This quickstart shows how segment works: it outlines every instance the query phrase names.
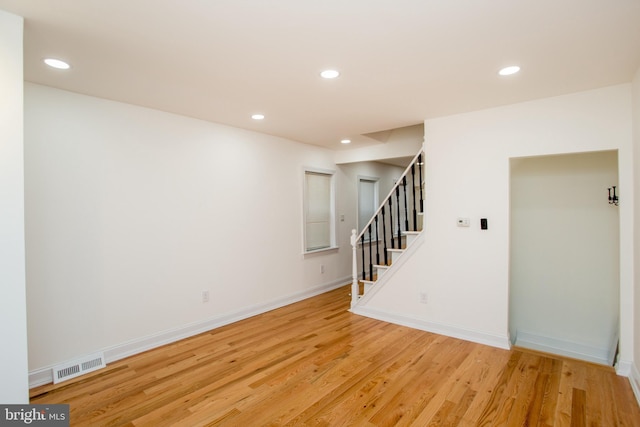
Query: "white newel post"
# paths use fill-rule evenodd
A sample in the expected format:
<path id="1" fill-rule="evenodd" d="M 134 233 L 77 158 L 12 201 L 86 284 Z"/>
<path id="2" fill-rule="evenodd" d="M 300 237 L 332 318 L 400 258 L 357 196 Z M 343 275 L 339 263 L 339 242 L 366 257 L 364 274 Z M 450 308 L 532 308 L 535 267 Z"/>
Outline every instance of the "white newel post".
<path id="1" fill-rule="evenodd" d="M 352 272 L 351 307 L 354 307 L 358 300 L 359 296 L 359 289 L 357 273 L 357 239 L 356 230 L 352 229 L 351 239 L 352 251 Z"/>

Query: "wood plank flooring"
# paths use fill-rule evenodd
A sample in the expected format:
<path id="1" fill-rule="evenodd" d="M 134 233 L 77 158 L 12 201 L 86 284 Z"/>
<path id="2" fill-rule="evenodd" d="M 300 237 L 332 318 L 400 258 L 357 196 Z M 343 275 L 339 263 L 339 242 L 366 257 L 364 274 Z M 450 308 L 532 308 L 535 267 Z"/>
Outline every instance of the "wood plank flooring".
<path id="1" fill-rule="evenodd" d="M 627 379 L 616 375 L 612 368 L 515 349 L 507 351 L 429 333 L 354 315 L 348 312 L 349 286 L 110 364 L 107 368 L 61 384 L 42 386 L 31 391 L 31 404 L 70 403 L 72 426 L 393 426 L 640 426 L 640 411 Z"/>

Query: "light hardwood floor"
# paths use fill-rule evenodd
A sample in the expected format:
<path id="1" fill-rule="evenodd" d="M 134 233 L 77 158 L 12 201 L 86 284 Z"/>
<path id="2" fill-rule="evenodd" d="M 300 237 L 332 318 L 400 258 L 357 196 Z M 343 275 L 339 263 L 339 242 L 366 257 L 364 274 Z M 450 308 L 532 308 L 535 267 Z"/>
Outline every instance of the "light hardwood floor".
<path id="1" fill-rule="evenodd" d="M 616 375 L 612 368 L 515 349 L 507 351 L 429 333 L 354 315 L 348 312 L 348 286 L 328 293 L 110 364 L 105 369 L 56 386 L 48 385 L 33 389 L 31 403 L 70 403 L 72 426 L 192 426 L 209 425 L 250 426 L 308 425 L 339 426 L 640 426 L 640 412 L 627 379 Z"/>

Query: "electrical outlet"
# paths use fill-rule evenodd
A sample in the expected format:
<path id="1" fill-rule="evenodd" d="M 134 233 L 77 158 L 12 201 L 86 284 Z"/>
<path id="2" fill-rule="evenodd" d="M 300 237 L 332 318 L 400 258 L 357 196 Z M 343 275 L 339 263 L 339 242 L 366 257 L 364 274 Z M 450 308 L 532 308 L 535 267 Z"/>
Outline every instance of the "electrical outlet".
<path id="1" fill-rule="evenodd" d="M 323 265 L 321 265 L 320 268 L 320 273 L 323 274 L 324 274 L 325 270 L 325 266 Z"/>
<path id="2" fill-rule="evenodd" d="M 202 293 L 202 302 L 205 303 L 209 302 L 209 291 L 207 290 L 203 290 Z"/>

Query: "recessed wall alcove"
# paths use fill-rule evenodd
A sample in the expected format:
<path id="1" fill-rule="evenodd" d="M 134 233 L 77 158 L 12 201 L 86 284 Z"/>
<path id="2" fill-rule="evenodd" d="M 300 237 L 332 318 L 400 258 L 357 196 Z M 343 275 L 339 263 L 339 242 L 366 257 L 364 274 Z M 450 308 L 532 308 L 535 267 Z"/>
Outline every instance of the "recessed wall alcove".
<path id="1" fill-rule="evenodd" d="M 619 336 L 619 295 L 620 289 L 619 208 L 609 203 L 607 189 L 618 183 L 618 152 L 614 150 L 596 152 L 511 159 L 510 195 L 511 199 L 510 268 L 510 333 L 512 342 L 516 345 L 609 365 L 613 363 Z M 624 200 L 624 191 L 618 190 L 620 197 Z"/>

